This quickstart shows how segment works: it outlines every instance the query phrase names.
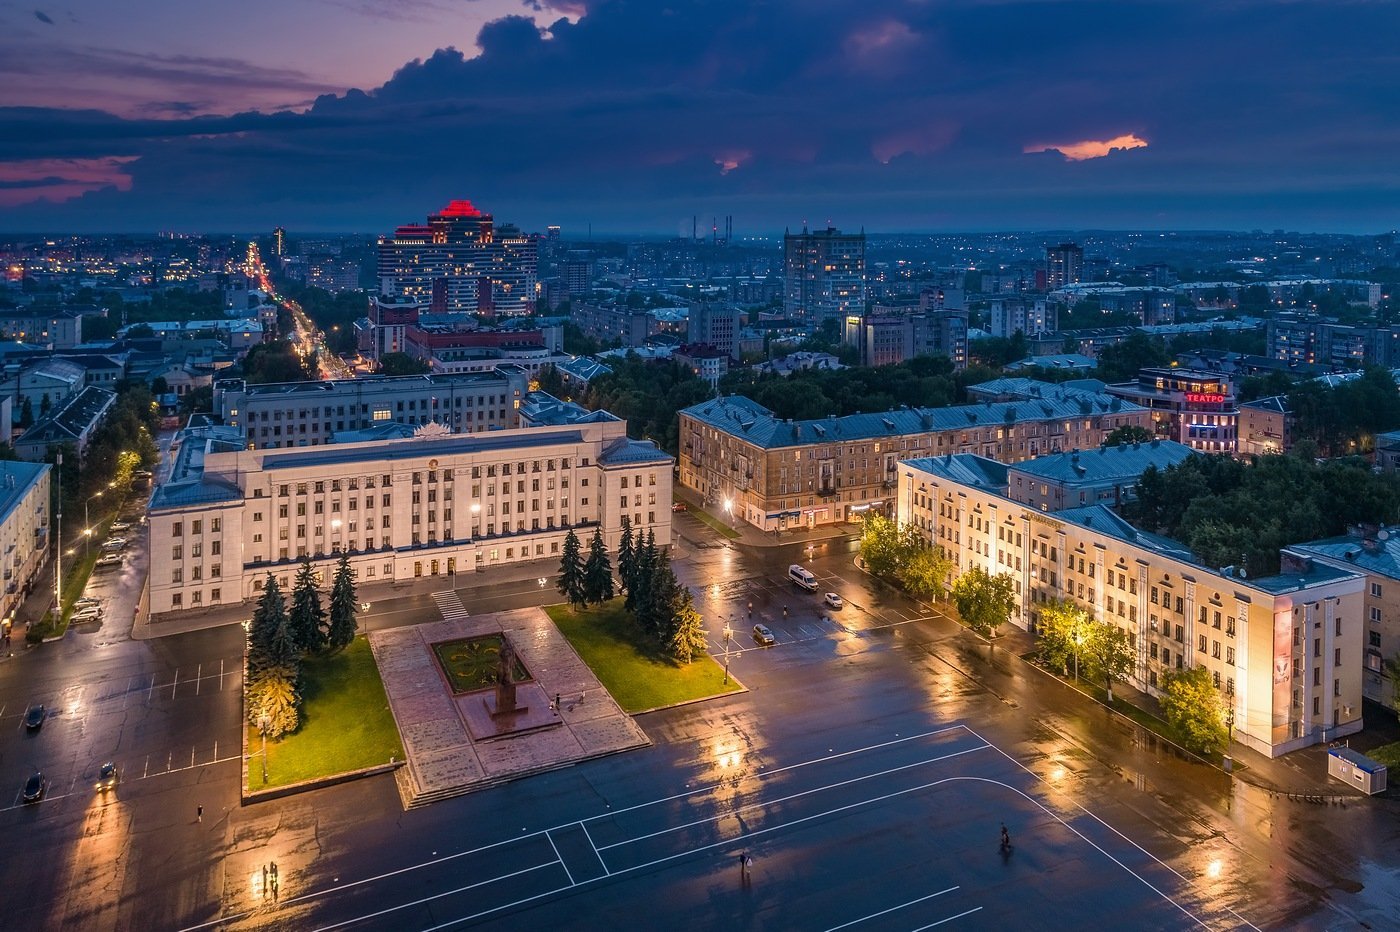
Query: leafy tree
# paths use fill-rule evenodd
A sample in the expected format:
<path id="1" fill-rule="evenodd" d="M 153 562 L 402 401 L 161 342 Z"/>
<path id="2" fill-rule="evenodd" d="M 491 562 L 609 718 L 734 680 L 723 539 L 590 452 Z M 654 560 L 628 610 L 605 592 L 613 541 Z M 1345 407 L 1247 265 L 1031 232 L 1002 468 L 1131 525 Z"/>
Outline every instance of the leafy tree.
<path id="1" fill-rule="evenodd" d="M 31 396 L 26 394 L 23 399 L 20 412 L 19 425 L 22 429 L 27 429 L 33 426 L 35 422 L 35 418 Z"/>
<path id="2" fill-rule="evenodd" d="M 1135 381 L 1142 368 L 1166 366 L 1170 360 L 1164 341 L 1143 331 L 1135 331 L 1121 343 L 1104 347 L 1099 353 L 1098 362 L 1099 378 L 1108 383 Z"/>
<path id="3" fill-rule="evenodd" d="M 1047 666 L 1059 669 L 1064 676 L 1068 674 L 1070 660 L 1078 656 L 1089 637 L 1091 623 L 1087 610 L 1071 599 L 1055 599 L 1040 606 L 1038 630 L 1040 635 L 1039 648 L 1041 658 Z"/>
<path id="4" fill-rule="evenodd" d="M 1151 430 L 1135 425 L 1125 425 L 1116 428 L 1104 438 L 1104 445 L 1109 446 L 1127 445 L 1153 441 L 1155 435 Z"/>
<path id="5" fill-rule="evenodd" d="M 1228 741 L 1228 734 L 1224 719 L 1224 706 L 1210 671 L 1204 667 L 1199 666 L 1166 673 L 1162 679 L 1164 693 L 1161 702 L 1165 718 L 1183 746 L 1198 753 L 1209 755 L 1221 752 Z"/>
<path id="6" fill-rule="evenodd" d="M 894 521 L 880 513 L 871 511 L 864 514 L 860 542 L 860 555 L 868 571 L 877 578 L 893 579 L 906 558 L 906 553 L 898 527 Z"/>
<path id="7" fill-rule="evenodd" d="M 582 586 L 586 602 L 595 604 L 605 602 L 614 597 L 614 583 L 610 561 L 599 528 L 595 530 L 590 546 L 590 552 L 584 567 Z"/>
<path id="8" fill-rule="evenodd" d="M 1000 625 L 1006 623 L 1016 607 L 1015 586 L 1014 578 L 1007 572 L 993 576 L 980 567 L 973 567 L 960 575 L 953 585 L 951 593 L 960 616 L 972 629 L 987 637 L 993 636 Z"/>
<path id="9" fill-rule="evenodd" d="M 358 610 L 354 573 L 346 553 L 342 553 L 333 581 L 330 603 L 328 641 L 329 648 L 333 651 L 344 650 L 353 640 L 357 631 L 356 615 Z"/>
<path id="10" fill-rule="evenodd" d="M 579 539 L 571 528 L 565 538 L 556 588 L 572 606 L 581 607 L 587 603 L 584 579 L 584 568 Z"/>
<path id="11" fill-rule="evenodd" d="M 250 723 L 262 729 L 268 738 L 276 739 L 295 731 L 299 726 L 299 713 L 301 698 L 298 687 L 298 674 L 295 665 L 274 664 L 261 670 L 249 680 L 245 704 Z"/>
<path id="12" fill-rule="evenodd" d="M 292 598 L 292 605 L 288 620 L 289 631 L 301 654 L 312 654 L 321 650 L 326 644 L 326 616 L 321 604 L 314 571 L 309 558 L 304 558 L 296 578 Z"/>
<path id="13" fill-rule="evenodd" d="M 381 355 L 379 359 L 378 374 L 389 376 L 397 376 L 425 374 L 431 371 L 431 365 L 427 361 L 402 352 L 392 352 Z"/>
<path id="14" fill-rule="evenodd" d="M 1113 701 L 1112 687 L 1115 681 L 1123 681 L 1131 676 L 1135 662 L 1135 653 L 1130 635 L 1113 623 L 1106 621 L 1095 621 L 1090 623 L 1087 641 L 1082 648 L 1092 676 L 1104 682 L 1109 703 Z"/>
<path id="15" fill-rule="evenodd" d="M 953 562 L 939 546 L 920 546 L 911 553 L 896 572 L 896 578 L 912 596 L 922 599 L 929 598 L 935 599 L 947 589 L 947 581 L 954 568 Z"/>
<path id="16" fill-rule="evenodd" d="M 630 590 L 633 586 L 636 569 L 636 551 L 632 529 L 629 519 L 624 516 L 622 522 L 622 532 L 620 540 L 617 561 L 618 574 L 623 590 Z"/>
<path id="17" fill-rule="evenodd" d="M 289 340 L 276 340 L 255 345 L 249 349 L 241 364 L 245 378 L 249 384 L 260 384 L 314 380 L 316 376 L 315 353 L 310 353 L 303 359 Z"/>
<path id="18" fill-rule="evenodd" d="M 669 627 L 668 649 L 674 658 L 688 665 L 694 657 L 705 653 L 707 646 L 707 638 L 702 619 L 695 606 L 693 594 L 689 588 L 681 588 L 679 601 Z"/>

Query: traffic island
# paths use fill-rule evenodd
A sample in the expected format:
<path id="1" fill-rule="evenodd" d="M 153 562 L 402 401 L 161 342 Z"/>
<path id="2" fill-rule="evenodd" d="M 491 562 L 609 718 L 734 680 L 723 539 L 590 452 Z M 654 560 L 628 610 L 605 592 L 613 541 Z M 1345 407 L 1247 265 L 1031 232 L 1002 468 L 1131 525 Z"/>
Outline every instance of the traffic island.
<path id="1" fill-rule="evenodd" d="M 340 653 L 306 659 L 301 666 L 302 708 L 298 731 L 264 745 L 255 725 L 245 724 L 244 801 L 271 798 L 390 770 L 401 765 L 405 754 L 368 641 L 360 636 Z"/>
<path id="2" fill-rule="evenodd" d="M 407 765 L 395 773 L 401 797 L 406 810 L 528 775 L 651 744 L 643 731 L 611 696 L 543 611 L 531 608 L 373 632 L 369 638 L 406 754 Z"/>

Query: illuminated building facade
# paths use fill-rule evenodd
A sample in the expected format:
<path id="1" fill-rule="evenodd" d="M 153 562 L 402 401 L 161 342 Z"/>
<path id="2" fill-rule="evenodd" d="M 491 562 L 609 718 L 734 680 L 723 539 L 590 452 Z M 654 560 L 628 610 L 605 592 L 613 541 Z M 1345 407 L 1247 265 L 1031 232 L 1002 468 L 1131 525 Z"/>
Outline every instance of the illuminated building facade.
<path id="1" fill-rule="evenodd" d="M 1220 373 L 1182 368 L 1146 368 L 1141 371 L 1137 382 L 1109 385 L 1106 392 L 1150 409 L 1157 432 L 1204 453 L 1234 454 L 1237 449 L 1238 412 L 1233 381 Z"/>
<path id="2" fill-rule="evenodd" d="M 249 450 L 332 444 L 334 435 L 392 423 L 415 426 L 437 423 L 454 433 L 472 433 L 518 427 L 518 410 L 528 387 L 528 374 L 517 366 L 501 365 L 489 371 L 457 374 L 438 374 L 250 385 L 238 379 L 216 382 L 214 405 L 224 424 L 238 430 Z"/>
<path id="3" fill-rule="evenodd" d="M 828 319 L 844 320 L 850 314 L 864 314 L 866 302 L 866 234 L 844 234 L 833 226 L 823 230 L 809 231 L 805 228 L 798 234 L 784 233 L 784 309 L 786 317 L 819 326 Z"/>
<path id="4" fill-rule="evenodd" d="M 1012 463 L 1045 453 L 1098 447 L 1109 433 L 1122 425 L 1148 426 L 1149 411 L 1101 393 L 1048 387 L 1036 400 L 895 411 L 806 420 L 781 419 L 752 399 L 727 395 L 679 411 L 679 481 L 716 511 L 768 531 L 854 520 L 870 509 L 892 514 L 897 463 L 906 458 L 969 452 Z"/>
<path id="5" fill-rule="evenodd" d="M 1363 598 L 1364 577 L 1360 572 L 1284 552 L 1280 575 L 1252 580 L 1233 567 L 1209 568 L 1177 541 L 1137 530 L 1102 503 L 1047 513 L 1007 497 L 1008 467 L 980 456 L 954 455 L 899 463 L 897 521 L 913 527 L 952 558 L 956 575 L 973 568 L 1013 576 L 1017 601 L 1012 623 L 1035 634 L 1043 605 L 1053 600 L 1070 599 L 1093 620 L 1111 623 L 1129 635 L 1135 653 L 1131 682 L 1138 689 L 1159 696 L 1167 673 L 1201 665 L 1210 671 L 1234 739 L 1271 757 L 1354 733 L 1362 728 L 1362 646 L 1366 631 Z"/>
<path id="6" fill-rule="evenodd" d="M 424 436 L 296 449 L 244 449 L 238 431 L 223 427 L 186 430 L 169 479 L 155 491 L 149 513 L 152 568 L 149 580 L 150 612 L 158 616 L 256 599 L 270 572 L 287 592 L 303 557 L 328 581 L 341 554 L 347 554 L 361 587 L 434 576 L 445 578 L 514 563 L 545 560 L 557 571 L 562 545 L 571 528 L 586 542 L 597 527 L 611 550 L 617 548 L 624 520 L 665 547 L 670 542 L 672 458 L 650 442 L 628 439 L 625 422 L 604 412 L 588 412 L 545 397 L 537 426 L 467 435 L 421 431 Z"/>
<path id="7" fill-rule="evenodd" d="M 509 225 L 496 225 L 491 215 L 483 213 L 467 200 L 454 200 L 440 211 L 429 216 L 426 224 L 400 226 L 393 235 L 378 238 L 378 274 L 381 292 L 387 296 L 430 300 L 434 311 L 509 316 L 528 314 L 534 310 L 537 284 L 537 245 L 534 238 Z"/>

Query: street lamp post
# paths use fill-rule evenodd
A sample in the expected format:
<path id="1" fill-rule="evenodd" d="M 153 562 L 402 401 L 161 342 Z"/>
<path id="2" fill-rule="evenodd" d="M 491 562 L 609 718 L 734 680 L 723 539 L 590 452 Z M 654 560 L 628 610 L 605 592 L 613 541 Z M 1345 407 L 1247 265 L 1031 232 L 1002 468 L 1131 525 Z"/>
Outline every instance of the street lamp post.
<path id="1" fill-rule="evenodd" d="M 730 644 L 733 630 L 732 625 L 732 614 L 729 619 L 725 624 L 723 631 L 725 639 L 725 653 L 724 676 L 723 683 L 727 685 L 729 680 Z"/>
<path id="2" fill-rule="evenodd" d="M 266 749 L 266 732 L 270 723 L 270 718 L 265 711 L 259 714 L 258 723 L 261 739 L 262 775 L 264 784 L 268 779 L 268 775 Z"/>

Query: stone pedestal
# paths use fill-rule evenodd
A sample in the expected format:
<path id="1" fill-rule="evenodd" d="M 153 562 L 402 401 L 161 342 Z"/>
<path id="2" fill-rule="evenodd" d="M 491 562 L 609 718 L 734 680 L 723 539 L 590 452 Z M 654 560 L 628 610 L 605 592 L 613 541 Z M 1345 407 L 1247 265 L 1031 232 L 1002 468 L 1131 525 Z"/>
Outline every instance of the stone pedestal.
<path id="1" fill-rule="evenodd" d="M 476 741 L 491 740 L 562 725 L 562 721 L 557 712 L 550 708 L 549 697 L 537 683 L 510 683 L 511 708 L 500 706 L 500 689 L 458 697 L 456 703 L 472 739 Z"/>

